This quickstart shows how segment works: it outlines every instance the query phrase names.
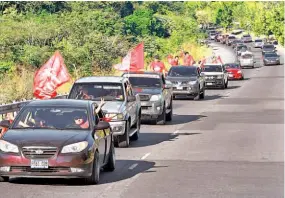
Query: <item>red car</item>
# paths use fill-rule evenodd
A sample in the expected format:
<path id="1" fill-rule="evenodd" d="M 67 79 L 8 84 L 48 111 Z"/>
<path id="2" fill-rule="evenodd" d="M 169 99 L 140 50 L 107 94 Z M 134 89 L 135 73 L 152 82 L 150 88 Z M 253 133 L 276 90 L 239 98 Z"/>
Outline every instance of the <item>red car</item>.
<path id="1" fill-rule="evenodd" d="M 228 63 L 224 65 L 226 70 L 227 70 L 228 74 L 229 74 L 228 77 L 229 80 L 243 80 L 244 78 L 244 76 L 239 63 Z"/>

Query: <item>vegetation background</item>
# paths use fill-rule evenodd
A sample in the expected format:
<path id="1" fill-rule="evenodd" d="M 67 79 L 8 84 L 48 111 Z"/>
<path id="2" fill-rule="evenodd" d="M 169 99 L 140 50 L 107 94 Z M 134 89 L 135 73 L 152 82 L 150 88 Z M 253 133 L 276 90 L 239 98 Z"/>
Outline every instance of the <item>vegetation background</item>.
<path id="1" fill-rule="evenodd" d="M 284 45 L 284 2 L 148 2 L 35 2 L 16 2 L 0 2 L 0 102 L 8 102 L 25 98 L 32 98 L 33 77 L 34 71 L 46 62 L 56 50 L 60 50 L 67 66 L 74 79 L 84 76 L 93 75 L 114 75 L 112 65 L 119 62 L 128 50 L 144 40 L 145 45 L 145 64 L 148 65 L 153 55 L 159 54 L 165 62 L 168 54 L 178 55 L 182 50 L 189 51 L 198 60 L 204 55 L 211 53 L 207 48 L 198 44 L 198 40 L 205 38 L 205 33 L 201 30 L 211 23 L 221 26 L 227 31 L 233 28 L 242 28 L 257 35 L 267 35 L 274 34 L 281 44 Z M 68 91 L 71 83 L 60 88 L 59 92 Z M 235 26 L 238 22 L 240 27 Z"/>

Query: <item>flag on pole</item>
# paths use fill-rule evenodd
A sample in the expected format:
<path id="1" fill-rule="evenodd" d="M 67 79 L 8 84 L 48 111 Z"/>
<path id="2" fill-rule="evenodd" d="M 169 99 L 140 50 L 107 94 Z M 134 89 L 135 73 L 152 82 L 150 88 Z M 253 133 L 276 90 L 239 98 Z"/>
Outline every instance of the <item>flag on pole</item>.
<path id="1" fill-rule="evenodd" d="M 41 99 L 45 99 L 54 98 L 57 94 L 56 89 L 62 85 L 63 84 L 71 80 L 71 78 L 66 67 L 64 63 L 63 57 L 61 55 L 59 51 L 56 51 L 52 57 L 35 73 L 34 80 L 33 93 L 36 98 Z"/>
<path id="2" fill-rule="evenodd" d="M 120 71 L 140 71 L 144 69 L 144 44 L 143 42 L 139 44 L 136 47 L 129 51 L 127 55 L 123 58 L 121 63 L 114 65 L 114 68 Z"/>

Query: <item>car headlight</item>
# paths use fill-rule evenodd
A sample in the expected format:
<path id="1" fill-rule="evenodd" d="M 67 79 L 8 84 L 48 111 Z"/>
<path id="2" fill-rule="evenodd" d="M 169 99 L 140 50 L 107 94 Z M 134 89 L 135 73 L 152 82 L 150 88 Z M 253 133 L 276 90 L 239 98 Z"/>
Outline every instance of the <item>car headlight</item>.
<path id="1" fill-rule="evenodd" d="M 105 116 L 105 117 L 110 118 L 113 120 L 120 120 L 124 118 L 123 114 L 121 113 L 107 113 Z"/>
<path id="2" fill-rule="evenodd" d="M 84 142 L 80 142 L 64 146 L 62 149 L 61 153 L 78 153 L 82 151 L 88 146 L 88 142 L 86 141 L 82 141 Z"/>
<path id="3" fill-rule="evenodd" d="M 19 153 L 19 150 L 17 146 L 6 141 L 2 140 L 0 140 L 0 150 L 3 152 Z"/>
<path id="4" fill-rule="evenodd" d="M 236 72 L 239 73 L 239 74 L 243 72 L 241 71 Z"/>
<path id="5" fill-rule="evenodd" d="M 222 79 L 223 77 L 223 75 L 219 75 L 218 77 L 217 75 L 217 79 Z"/>
<path id="6" fill-rule="evenodd" d="M 152 95 L 150 99 L 150 101 L 157 101 L 161 99 L 161 95 Z"/>
<path id="7" fill-rule="evenodd" d="M 188 82 L 188 84 L 193 85 L 197 84 L 197 81 L 192 81 Z"/>

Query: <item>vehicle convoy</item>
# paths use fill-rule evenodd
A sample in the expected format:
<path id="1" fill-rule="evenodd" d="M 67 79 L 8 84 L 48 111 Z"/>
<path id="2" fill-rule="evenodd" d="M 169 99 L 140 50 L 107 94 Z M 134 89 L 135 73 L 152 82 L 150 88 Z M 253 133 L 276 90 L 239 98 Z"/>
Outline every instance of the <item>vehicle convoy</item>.
<path id="1" fill-rule="evenodd" d="M 273 52 L 268 52 L 270 53 L 264 53 L 263 58 L 262 56 L 263 62 L 263 63 L 265 66 L 270 65 L 280 65 L 280 57 L 277 53 Z"/>
<path id="2" fill-rule="evenodd" d="M 109 77 L 101 76 L 99 77 L 85 77 L 80 79 L 75 82 L 72 88 L 68 97 L 70 99 L 86 99 L 95 101 L 99 101 L 103 97 L 106 103 L 102 108 L 107 117 L 111 119 L 110 123 L 114 136 L 115 146 L 124 147 L 128 147 L 130 143 L 130 139 L 133 140 L 137 140 L 139 136 L 141 121 L 141 108 L 139 96 L 135 96 L 131 87 L 128 79 L 123 77 Z"/>
<path id="3" fill-rule="evenodd" d="M 256 63 L 256 61 L 254 61 L 254 57 L 252 53 L 248 51 L 244 52 L 242 52 L 240 57 L 239 60 L 241 68 L 245 67 L 249 67 L 254 68 L 254 63 Z"/>
<path id="4" fill-rule="evenodd" d="M 277 51 L 275 46 L 272 44 L 264 44 L 262 48 L 262 55 L 264 55 L 266 53 L 272 52 L 276 52 Z"/>
<path id="5" fill-rule="evenodd" d="M 103 112 L 100 110 L 96 113 L 97 104 L 92 101 L 61 99 L 52 99 L 50 100 L 33 101 L 23 107 L 11 125 L 11 127 L 9 121 L 1 123 L 1 127 L 10 127 L 3 137 L 0 141 L 0 175 L 5 181 L 9 181 L 9 177 L 21 177 L 76 178 L 83 178 L 87 184 L 98 184 L 100 177 L 100 169 L 103 168 L 108 171 L 113 171 L 115 168 L 115 159 L 114 140 L 109 123 L 104 121 Z"/>
<path id="6" fill-rule="evenodd" d="M 231 80 L 242 80 L 244 79 L 244 75 L 242 71 L 239 63 L 227 63 L 225 64 L 224 65 L 224 66 L 228 73 L 228 79 Z"/>
<path id="7" fill-rule="evenodd" d="M 205 95 L 205 81 L 204 77 L 201 76 L 199 67 L 191 66 L 193 67 L 185 66 L 176 66 L 174 67 L 173 67 L 169 70 L 168 75 L 166 79 L 168 81 L 172 84 L 173 92 L 173 96 L 174 98 L 178 96 L 189 96 L 198 100 L 200 99 L 204 99 Z"/>
<path id="8" fill-rule="evenodd" d="M 228 87 L 228 74 L 226 70 L 222 64 L 210 64 L 206 63 L 202 69 L 202 75 L 205 76 L 205 82 L 206 88 L 211 87 L 220 87 L 224 89 Z"/>
<path id="9" fill-rule="evenodd" d="M 159 122 L 164 125 L 168 121 L 172 121 L 173 110 L 173 106 L 172 99 L 173 101 L 171 85 L 167 84 L 164 77 L 161 73 L 151 72 L 130 72 L 128 73 L 124 73 L 122 76 L 128 78 L 133 88 L 134 93 L 138 95 L 140 99 L 141 103 L 141 116 L 142 120 L 146 121 L 150 121 L 156 124 Z"/>

